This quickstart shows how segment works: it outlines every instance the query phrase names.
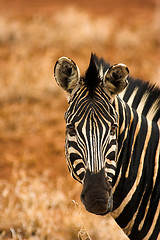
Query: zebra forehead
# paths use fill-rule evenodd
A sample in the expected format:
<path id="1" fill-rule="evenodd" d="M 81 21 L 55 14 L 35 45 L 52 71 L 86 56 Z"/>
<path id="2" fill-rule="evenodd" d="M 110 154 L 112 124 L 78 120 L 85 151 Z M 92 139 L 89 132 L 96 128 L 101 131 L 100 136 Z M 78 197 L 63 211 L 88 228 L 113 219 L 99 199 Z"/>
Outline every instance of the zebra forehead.
<path id="1" fill-rule="evenodd" d="M 93 120 L 99 121 L 97 120 L 99 119 L 102 124 L 106 124 L 104 123 L 109 122 L 112 124 L 116 122 L 117 122 L 118 116 L 116 111 L 112 105 L 109 101 L 107 96 L 105 100 L 104 96 L 100 98 L 96 97 L 97 95 L 93 98 L 91 100 L 91 98 L 87 96 L 81 99 L 81 97 L 77 99 L 77 95 L 79 95 L 80 94 L 76 94 L 75 97 L 70 104 L 70 105 L 65 115 L 66 123 L 75 122 L 79 122 L 84 121 L 84 119 L 90 118 L 92 114 Z M 87 91 L 85 88 L 84 91 Z M 94 93 L 97 94 L 97 91 Z"/>

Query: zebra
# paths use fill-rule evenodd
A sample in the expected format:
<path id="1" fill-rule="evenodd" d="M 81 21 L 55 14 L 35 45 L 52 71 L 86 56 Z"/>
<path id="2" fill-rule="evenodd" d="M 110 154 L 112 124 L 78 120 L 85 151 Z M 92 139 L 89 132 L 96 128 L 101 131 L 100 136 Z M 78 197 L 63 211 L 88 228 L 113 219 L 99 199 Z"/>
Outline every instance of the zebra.
<path id="1" fill-rule="evenodd" d="M 97 215 L 107 215 L 109 212 L 130 240 L 156 240 L 160 231 L 160 160 L 159 162 L 160 150 L 160 89 L 154 85 L 133 78 L 129 76 L 129 70 L 126 65 L 121 63 L 110 66 L 110 64 L 105 62 L 103 58 L 98 58 L 95 54 L 91 54 L 89 66 L 84 75 L 80 75 L 80 71 L 75 62 L 66 57 L 59 58 L 54 67 L 54 76 L 57 83 L 66 92 L 69 106 L 64 116 L 66 123 L 65 154 L 69 170 L 73 178 L 81 183 L 83 187 L 81 194 L 81 200 L 87 211 Z"/>

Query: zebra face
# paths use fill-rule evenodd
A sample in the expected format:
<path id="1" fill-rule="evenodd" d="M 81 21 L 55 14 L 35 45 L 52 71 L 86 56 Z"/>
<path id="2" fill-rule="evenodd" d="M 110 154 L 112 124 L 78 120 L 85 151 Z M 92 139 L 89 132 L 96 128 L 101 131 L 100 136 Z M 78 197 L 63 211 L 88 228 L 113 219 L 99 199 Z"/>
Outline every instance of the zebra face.
<path id="1" fill-rule="evenodd" d="M 91 98 L 87 88 L 84 84 L 74 95 L 70 101 L 69 108 L 65 114 L 66 128 L 66 143 L 65 147 L 66 153 L 66 157 L 68 161 L 68 165 L 71 166 L 70 171 L 75 179 L 83 183 L 86 171 L 87 169 L 92 173 L 99 173 L 104 167 L 106 177 L 109 182 L 112 182 L 113 173 L 115 168 L 116 156 L 117 141 L 117 137 L 118 117 L 116 112 L 111 103 L 109 98 L 100 86 L 95 89 L 94 96 Z M 112 164 L 112 168 L 109 172 L 109 168 Z"/>
<path id="2" fill-rule="evenodd" d="M 80 77 L 79 69 L 73 61 L 64 57 L 58 60 L 55 66 L 55 78 L 57 82 L 68 94 L 69 107 L 65 114 L 66 128 L 65 152 L 69 170 L 74 178 L 83 184 L 83 189 L 81 195 L 81 199 L 87 210 L 93 213 L 103 215 L 112 210 L 113 203 L 112 200 L 112 182 L 115 174 L 116 168 L 117 142 L 118 118 L 113 102 L 115 94 L 120 92 L 127 86 L 126 78 L 129 72 L 126 66 L 122 64 L 115 65 L 105 70 L 102 61 L 98 61 L 95 55 L 92 54 L 89 67 L 84 77 Z"/>

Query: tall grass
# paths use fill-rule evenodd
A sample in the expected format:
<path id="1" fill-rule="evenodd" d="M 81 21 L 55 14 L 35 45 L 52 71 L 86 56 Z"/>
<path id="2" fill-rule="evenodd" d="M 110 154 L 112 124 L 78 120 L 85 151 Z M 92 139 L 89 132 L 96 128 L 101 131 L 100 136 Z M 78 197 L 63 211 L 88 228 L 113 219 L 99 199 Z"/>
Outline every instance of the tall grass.
<path id="1" fill-rule="evenodd" d="M 95 17 L 73 8 L 68 8 L 49 16 L 37 15 L 27 18 L 15 18 L 3 15 L 0 16 L 0 90 L 0 150 L 1 154 L 0 161 L 0 239 L 32 239 L 72 240 L 76 239 L 85 240 L 89 239 L 96 240 L 104 239 L 106 240 L 127 239 L 114 222 L 110 216 L 101 217 L 92 215 L 86 212 L 79 199 L 81 188 L 80 184 L 76 183 L 68 174 L 64 154 L 64 140 L 65 128 L 63 118 L 64 111 L 67 107 L 65 96 L 57 87 L 53 78 L 53 65 L 58 58 L 63 55 L 73 58 L 83 73 L 88 64 L 91 51 L 96 53 L 112 63 L 123 62 L 127 64 L 133 75 L 142 77 L 146 80 L 150 79 L 158 84 L 160 80 L 158 73 L 159 69 L 158 54 L 159 38 L 157 32 L 157 19 L 154 14 L 148 19 L 144 13 L 133 17 L 131 22 L 127 22 L 123 19 L 115 18 L 111 15 L 107 16 Z"/>
<path id="2" fill-rule="evenodd" d="M 59 176 L 54 183 L 50 182 L 46 173 L 40 176 L 36 175 L 28 176 L 26 172 L 22 169 L 18 169 L 14 166 L 12 174 L 14 177 L 11 182 L 4 180 L 0 182 L 0 208 L 1 214 L 0 223 L 1 239 L 5 238 L 20 239 L 55 239 L 59 240 L 76 239 L 84 240 L 89 239 L 112 239 L 116 239 L 118 232 L 122 239 L 127 239 L 118 228 L 113 225 L 113 220 L 109 217 L 104 218 L 96 216 L 92 216 L 86 212 L 81 203 L 74 200 L 75 196 L 80 188 L 75 184 L 75 189 L 65 191 L 66 187 L 66 183 L 64 179 Z M 112 237 L 113 228 L 117 229 L 116 230 L 116 235 Z"/>

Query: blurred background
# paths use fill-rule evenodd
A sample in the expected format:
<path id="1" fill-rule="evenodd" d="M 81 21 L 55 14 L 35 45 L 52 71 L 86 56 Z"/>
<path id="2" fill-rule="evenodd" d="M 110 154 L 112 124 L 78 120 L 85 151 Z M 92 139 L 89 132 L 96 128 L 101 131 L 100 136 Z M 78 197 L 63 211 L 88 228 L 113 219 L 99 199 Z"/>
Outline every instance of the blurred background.
<path id="1" fill-rule="evenodd" d="M 33 0 L 0 0 L 0 213 L 0 239 L 16 239 L 75 240 L 80 239 L 105 240 L 128 239 L 110 216 L 99 217 L 86 212 L 80 200 L 81 185 L 72 179 L 68 171 L 64 153 L 64 144 L 65 132 L 64 113 L 67 108 L 66 94 L 58 88 L 53 77 L 53 66 L 59 57 L 66 56 L 74 60 L 80 69 L 81 73 L 85 72 L 89 62 L 91 51 L 112 64 L 121 62 L 126 64 L 130 70 L 130 74 L 135 78 L 139 78 L 160 85 L 160 2 L 156 0 L 117 0 L 113 1 L 105 0 L 60 0 L 56 1 L 52 0 L 39 1 Z"/>

